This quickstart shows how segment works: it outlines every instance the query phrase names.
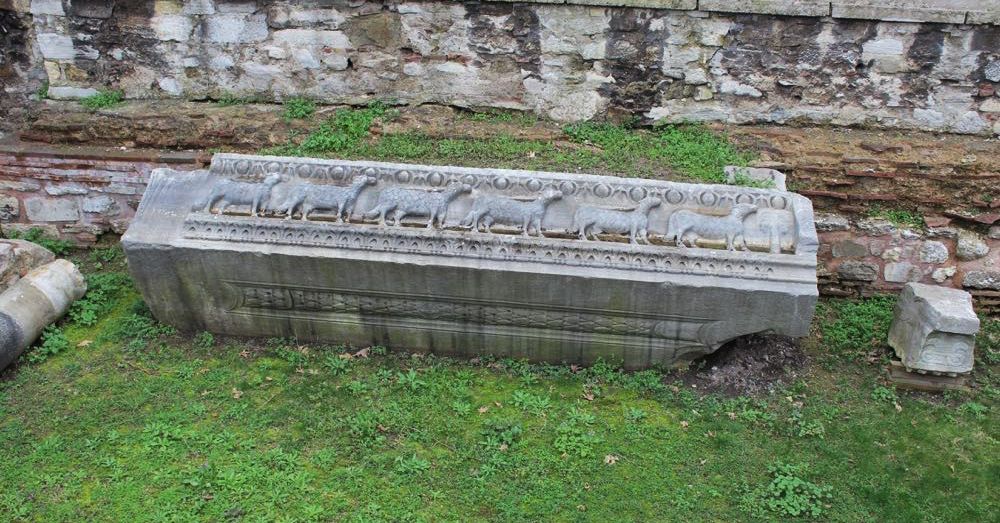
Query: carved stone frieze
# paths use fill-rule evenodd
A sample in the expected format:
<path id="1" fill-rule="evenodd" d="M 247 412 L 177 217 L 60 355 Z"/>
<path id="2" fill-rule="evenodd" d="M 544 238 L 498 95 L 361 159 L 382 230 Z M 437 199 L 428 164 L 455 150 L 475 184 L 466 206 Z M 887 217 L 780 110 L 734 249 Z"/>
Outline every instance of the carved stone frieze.
<path id="1" fill-rule="evenodd" d="M 770 190 L 570 174 L 218 154 L 209 170 L 191 173 L 156 170 L 135 218 L 123 241 L 136 282 L 157 318 L 184 330 L 255 336 L 293 336 L 308 340 L 374 344 L 459 355 L 491 354 L 550 361 L 591 362 L 598 358 L 620 359 L 630 368 L 676 364 L 710 352 L 734 337 L 765 331 L 797 336 L 806 335 L 816 300 L 816 238 L 810 201 L 796 194 Z"/>

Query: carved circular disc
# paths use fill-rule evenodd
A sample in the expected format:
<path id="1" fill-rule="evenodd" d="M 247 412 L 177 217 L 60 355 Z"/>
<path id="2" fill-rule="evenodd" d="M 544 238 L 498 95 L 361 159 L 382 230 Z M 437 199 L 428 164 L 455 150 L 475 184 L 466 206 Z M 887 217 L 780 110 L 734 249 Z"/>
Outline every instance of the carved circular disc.
<path id="1" fill-rule="evenodd" d="M 478 184 L 478 178 L 476 175 L 469 173 L 462 177 L 462 182 L 471 186 L 475 188 Z"/>
<path id="2" fill-rule="evenodd" d="M 492 186 L 499 190 L 503 190 L 507 189 L 510 185 L 510 180 L 505 177 L 499 177 L 492 180 Z"/>
<path id="3" fill-rule="evenodd" d="M 543 186 L 542 182 L 537 179 L 533 178 L 524 183 L 524 185 L 527 189 L 531 191 L 536 192 L 541 190 Z"/>
<path id="4" fill-rule="evenodd" d="M 707 206 L 714 206 L 718 201 L 718 196 L 714 193 L 707 191 L 703 191 L 699 196 L 699 201 L 702 205 Z"/>
<path id="5" fill-rule="evenodd" d="M 333 167 L 327 175 L 333 180 L 343 180 L 346 176 L 345 168 L 337 166 L 339 167 Z"/>
<path id="6" fill-rule="evenodd" d="M 744 193 L 739 195 L 735 198 L 735 202 L 739 204 L 741 203 L 746 204 L 753 204 L 755 199 L 754 196 L 749 194 Z"/>
<path id="7" fill-rule="evenodd" d="M 245 159 L 236 161 L 234 168 L 237 175 L 245 175 L 249 174 L 251 166 L 251 162 Z"/>
<path id="8" fill-rule="evenodd" d="M 278 172 L 279 173 L 283 171 L 281 163 L 275 162 L 269 162 L 265 167 L 265 174 L 269 174 Z"/>
<path id="9" fill-rule="evenodd" d="M 379 173 L 378 170 L 372 167 L 370 167 L 363 170 L 362 174 L 368 176 L 375 177 L 377 178 Z"/>
<path id="10" fill-rule="evenodd" d="M 680 191 L 675 189 L 671 189 L 666 192 L 665 197 L 668 203 L 676 205 L 682 203 L 685 198 L 684 194 Z"/>
<path id="11" fill-rule="evenodd" d="M 313 173 L 313 167 L 308 164 L 303 164 L 298 166 L 295 170 L 295 174 L 299 177 L 306 178 L 311 178 Z"/>
<path id="12" fill-rule="evenodd" d="M 601 183 L 593 187 L 593 192 L 595 196 L 602 197 L 609 197 L 612 193 L 612 189 L 607 184 Z"/>
<path id="13" fill-rule="evenodd" d="M 782 210 L 786 209 L 788 203 L 786 198 L 782 196 L 773 196 L 770 201 L 771 207 L 775 209 Z"/>
<path id="14" fill-rule="evenodd" d="M 445 178 L 443 174 L 439 172 L 432 172 L 427 178 L 428 184 L 434 187 L 440 187 L 444 182 Z"/>
<path id="15" fill-rule="evenodd" d="M 409 183 L 412 177 L 411 173 L 407 170 L 400 170 L 395 173 L 395 178 L 397 182 L 402 183 Z"/>
<path id="16" fill-rule="evenodd" d="M 574 182 L 566 180 L 568 181 L 562 181 L 559 187 L 564 196 L 571 196 L 575 194 L 577 190 L 577 186 Z"/>
<path id="17" fill-rule="evenodd" d="M 632 200 L 637 202 L 640 201 L 648 195 L 648 191 L 642 187 L 634 187 L 629 191 L 629 195 Z"/>

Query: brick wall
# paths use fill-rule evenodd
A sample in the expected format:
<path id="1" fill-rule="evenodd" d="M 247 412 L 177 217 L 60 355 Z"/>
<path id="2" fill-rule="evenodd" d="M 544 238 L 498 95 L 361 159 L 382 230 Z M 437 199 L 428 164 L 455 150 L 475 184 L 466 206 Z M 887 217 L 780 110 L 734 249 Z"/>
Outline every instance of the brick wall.
<path id="1" fill-rule="evenodd" d="M 25 231 L 33 227 L 40 227 L 50 235 L 72 240 L 79 245 L 93 244 L 100 235 L 108 232 L 122 233 L 133 215 L 153 169 L 160 167 L 170 167 L 183 170 L 195 168 L 205 164 L 196 153 L 183 153 L 130 152 L 90 148 L 60 149 L 35 146 L 7 145 L 0 144 L 0 227 L 4 232 Z"/>

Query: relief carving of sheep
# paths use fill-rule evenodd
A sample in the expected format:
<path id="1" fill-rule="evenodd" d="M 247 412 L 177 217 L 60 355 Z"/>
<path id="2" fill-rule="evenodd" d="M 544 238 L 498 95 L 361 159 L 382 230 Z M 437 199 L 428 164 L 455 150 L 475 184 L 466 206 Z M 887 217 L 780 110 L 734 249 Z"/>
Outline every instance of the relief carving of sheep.
<path id="1" fill-rule="evenodd" d="M 219 204 L 218 214 L 223 214 L 229 205 L 250 205 L 250 215 L 256 217 L 266 207 L 271 191 L 282 179 L 281 174 L 273 173 L 266 176 L 263 181 L 258 183 L 242 182 L 229 179 L 218 180 L 213 186 L 202 210 L 209 213 L 214 205 Z"/>
<path id="2" fill-rule="evenodd" d="M 427 228 L 432 228 L 437 220 L 439 226 L 444 226 L 448 207 L 458 196 L 471 192 L 472 188 L 467 184 L 454 183 L 450 185 L 443 191 L 431 191 L 427 190 L 395 187 L 386 189 L 379 194 L 376 206 L 364 214 L 366 219 L 372 219 L 378 217 L 381 225 L 386 225 L 386 214 L 394 212 L 393 219 L 395 225 L 400 225 L 402 219 L 408 215 L 428 216 Z"/>
<path id="3" fill-rule="evenodd" d="M 654 197 L 647 197 L 640 201 L 636 209 L 628 211 L 582 206 L 574 214 L 573 231 L 579 232 L 580 239 L 585 240 L 591 235 L 595 236 L 601 232 L 628 233 L 632 243 L 648 243 L 648 215 L 651 209 L 660 205 L 661 199 Z"/>
<path id="4" fill-rule="evenodd" d="M 734 205 L 728 216 L 713 216 L 705 215 L 686 210 L 679 210 L 670 215 L 668 225 L 666 239 L 675 239 L 677 247 L 686 247 L 684 240 L 686 235 L 690 233 L 696 236 L 689 245 L 694 247 L 698 238 L 717 239 L 726 239 L 727 250 L 735 250 L 736 241 L 738 238 L 743 250 L 747 250 L 743 219 L 759 210 L 756 205 L 742 203 Z"/>
<path id="5" fill-rule="evenodd" d="M 354 206 L 361 192 L 368 186 L 376 184 L 376 178 L 369 176 L 359 176 L 354 179 L 350 186 L 345 187 L 304 183 L 297 185 L 290 189 L 287 198 L 278 210 L 286 214 L 285 219 L 291 219 L 298 208 L 301 213 L 301 219 L 306 221 L 310 213 L 316 210 L 335 210 L 337 214 L 337 221 L 341 222 L 345 214 L 348 220 L 352 214 Z"/>
<path id="6" fill-rule="evenodd" d="M 481 222 L 485 227 L 487 232 L 491 232 L 491 226 L 495 223 L 522 227 L 522 234 L 526 236 L 530 235 L 533 226 L 537 234 L 541 236 L 541 224 L 548 206 L 554 201 L 562 198 L 562 191 L 548 190 L 540 197 L 533 201 L 522 201 L 504 197 L 486 194 L 478 196 L 475 200 L 470 211 L 462 221 L 461 225 L 470 227 L 478 232 Z"/>

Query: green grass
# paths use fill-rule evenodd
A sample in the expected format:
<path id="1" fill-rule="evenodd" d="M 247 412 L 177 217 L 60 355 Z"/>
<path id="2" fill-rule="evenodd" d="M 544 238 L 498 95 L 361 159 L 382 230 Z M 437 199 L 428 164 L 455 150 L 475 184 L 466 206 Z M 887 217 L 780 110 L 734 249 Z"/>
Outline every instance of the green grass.
<path id="1" fill-rule="evenodd" d="M 849 355 L 884 348 L 869 339 L 887 305 L 886 301 L 829 302 L 806 345 L 811 357 L 825 359 L 788 386 L 759 398 L 706 395 L 656 371 L 626 374 L 606 362 L 584 369 L 485 358 L 475 362 L 346 347 L 302 344 L 294 340 L 240 341 L 207 335 L 181 336 L 153 320 L 126 279 L 105 275 L 98 317 L 93 323 L 67 319 L 58 326 L 63 339 L 40 363 L 25 362 L 0 388 L 0 509 L 5 521 L 756 521 L 811 519 L 827 521 L 998 521 L 997 382 L 993 367 L 981 360 L 975 392 L 941 397 L 897 391 L 886 385 L 879 366 L 853 360 Z M 107 252 L 78 259 L 92 278 L 125 270 L 121 258 Z M 980 347 L 996 350 L 998 320 L 989 320 Z M 826 321 L 840 325 L 832 332 L 861 333 L 857 338 L 831 336 L 841 347 L 834 349 L 822 331 Z"/>
<path id="2" fill-rule="evenodd" d="M 81 99 L 80 103 L 85 107 L 92 110 L 111 108 L 119 105 L 124 102 L 124 92 L 117 90 L 103 90 L 98 93 Z"/>
<path id="3" fill-rule="evenodd" d="M 492 137 L 473 139 L 432 137 L 416 132 L 383 134 L 375 137 L 369 132 L 376 120 L 393 118 L 396 112 L 379 103 L 360 109 L 342 109 L 312 132 L 285 145 L 266 149 L 261 153 L 296 156 L 316 156 L 472 166 L 583 172 L 650 178 L 661 177 L 725 184 L 724 165 L 745 166 L 756 157 L 753 153 L 736 148 L 726 138 L 700 126 L 666 126 L 650 130 L 633 129 L 629 126 L 598 123 L 575 124 L 564 127 L 564 141 L 558 142 L 517 138 L 500 128 Z M 530 126 L 535 122 L 527 117 L 506 112 L 472 113 L 467 119 L 482 123 L 511 123 Z M 738 180 L 739 185 L 761 186 L 751 179 Z"/>
<path id="4" fill-rule="evenodd" d="M 293 98 L 288 100 L 284 104 L 284 116 L 286 120 L 297 119 L 304 119 L 312 116 L 316 110 L 316 105 L 314 101 L 304 98 Z"/>
<path id="5" fill-rule="evenodd" d="M 923 216 L 918 212 L 902 209 L 895 209 L 885 208 L 878 205 L 873 205 L 867 212 L 868 216 L 872 218 L 879 218 L 884 219 L 898 226 L 914 228 L 919 230 L 924 228 L 925 224 Z"/>

